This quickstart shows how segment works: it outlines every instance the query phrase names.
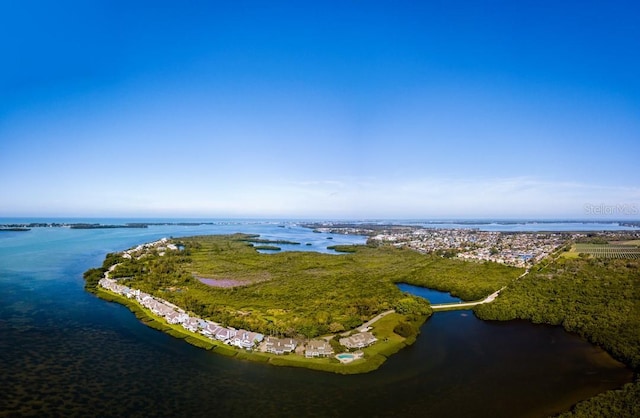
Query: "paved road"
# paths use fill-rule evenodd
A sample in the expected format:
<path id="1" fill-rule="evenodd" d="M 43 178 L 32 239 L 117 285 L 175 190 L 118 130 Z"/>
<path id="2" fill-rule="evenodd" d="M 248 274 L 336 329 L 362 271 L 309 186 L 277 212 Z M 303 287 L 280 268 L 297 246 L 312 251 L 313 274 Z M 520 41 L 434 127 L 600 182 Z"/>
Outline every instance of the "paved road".
<path id="1" fill-rule="evenodd" d="M 471 307 L 482 304 L 491 302 L 496 299 L 500 292 L 504 287 L 493 293 L 486 298 L 480 301 L 455 303 L 439 304 L 433 305 L 431 306 L 434 311 L 449 309 L 454 308 L 462 308 Z"/>
<path id="2" fill-rule="evenodd" d="M 396 311 L 394 310 L 389 310 L 378 315 L 358 328 L 359 331 L 361 332 L 369 327 L 374 323 L 383 317 Z"/>

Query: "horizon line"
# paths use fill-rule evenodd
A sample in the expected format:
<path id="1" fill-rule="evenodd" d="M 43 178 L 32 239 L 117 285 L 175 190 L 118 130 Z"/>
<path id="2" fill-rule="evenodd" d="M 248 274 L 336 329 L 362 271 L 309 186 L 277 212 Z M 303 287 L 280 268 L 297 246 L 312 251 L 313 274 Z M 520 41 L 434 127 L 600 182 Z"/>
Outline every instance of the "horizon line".
<path id="1" fill-rule="evenodd" d="M 0 215 L 0 219 L 36 219 L 40 220 L 47 219 L 57 220 L 66 219 L 90 219 L 94 220 L 107 219 L 130 220 L 194 220 L 198 221 L 207 220 L 228 220 L 247 221 L 252 220 L 275 221 L 321 221 L 342 222 L 346 221 L 363 222 L 397 221 L 453 223 L 462 221 L 466 222 L 475 221 L 490 221 L 499 222 L 503 221 L 516 222 L 574 222 L 601 223 L 640 222 L 640 218 L 615 218 L 601 217 L 597 218 L 563 217 L 492 217 L 488 216 L 470 217 L 364 217 L 318 217 L 314 216 L 304 217 L 232 216 L 181 216 L 171 215 L 167 216 L 111 215 L 98 216 L 92 215 L 55 215 L 51 216 L 43 215 Z"/>

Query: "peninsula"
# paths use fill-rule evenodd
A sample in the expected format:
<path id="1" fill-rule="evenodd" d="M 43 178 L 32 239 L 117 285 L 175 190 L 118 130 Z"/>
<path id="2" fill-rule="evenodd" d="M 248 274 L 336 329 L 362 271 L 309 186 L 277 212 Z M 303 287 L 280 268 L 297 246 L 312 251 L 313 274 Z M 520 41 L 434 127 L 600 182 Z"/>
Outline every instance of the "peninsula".
<path id="1" fill-rule="evenodd" d="M 389 356 L 415 341 L 421 324 L 435 311 L 473 306 L 475 315 L 486 320 L 526 319 L 534 322 L 559 325 L 600 346 L 629 367 L 636 375 L 635 381 L 615 391 L 609 391 L 574 406 L 575 416 L 590 416 L 597 410 L 637 417 L 640 394 L 640 380 L 636 377 L 640 366 L 640 347 L 637 342 L 640 323 L 636 308 L 640 302 L 637 285 L 639 279 L 640 235 L 637 231 L 553 234 L 483 234 L 473 231 L 371 228 L 368 245 L 336 246 L 339 255 L 304 252 L 259 253 L 254 243 L 263 243 L 256 235 L 205 236 L 157 241 L 107 256 L 102 266 L 85 272 L 86 288 L 103 299 L 127 305 L 145 324 L 200 347 L 228 356 L 277 365 L 302 367 L 344 374 L 363 373 L 377 369 Z M 451 292 L 466 302 L 431 307 L 426 300 L 398 290 L 398 282 Z M 332 233 L 352 233 L 352 227 L 340 225 Z M 533 257 L 509 257 L 527 250 Z"/>
<path id="2" fill-rule="evenodd" d="M 102 267 L 85 272 L 86 288 L 105 299 L 124 304 L 148 325 L 217 353 L 278 365 L 296 366 L 340 373 L 361 373 L 376 369 L 391 355 L 414 341 L 421 325 L 432 312 L 428 300 L 399 291 L 395 283 L 406 283 L 449 291 L 466 300 L 481 300 L 523 274 L 523 269 L 488 262 L 474 263 L 418 253 L 414 250 L 389 246 L 356 246 L 344 248 L 344 254 L 336 255 L 307 252 L 259 253 L 253 243 L 263 241 L 255 236 L 236 234 L 229 236 L 204 236 L 169 240 L 165 239 L 108 255 Z"/>

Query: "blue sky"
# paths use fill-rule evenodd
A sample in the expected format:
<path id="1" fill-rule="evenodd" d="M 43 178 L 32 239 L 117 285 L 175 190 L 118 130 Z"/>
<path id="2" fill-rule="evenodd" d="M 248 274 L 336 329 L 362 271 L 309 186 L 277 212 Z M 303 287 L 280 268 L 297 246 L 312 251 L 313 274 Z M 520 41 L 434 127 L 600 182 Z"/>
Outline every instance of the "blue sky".
<path id="1" fill-rule="evenodd" d="M 312 6 L 297 2 L 27 1 L 0 4 L 0 185 L 0 216 L 143 216 L 377 218 L 594 217 L 586 205 L 638 208 L 630 213 L 613 211 L 614 218 L 640 217 L 640 53 L 640 7 L 635 2 L 527 1 L 320 2 Z"/>

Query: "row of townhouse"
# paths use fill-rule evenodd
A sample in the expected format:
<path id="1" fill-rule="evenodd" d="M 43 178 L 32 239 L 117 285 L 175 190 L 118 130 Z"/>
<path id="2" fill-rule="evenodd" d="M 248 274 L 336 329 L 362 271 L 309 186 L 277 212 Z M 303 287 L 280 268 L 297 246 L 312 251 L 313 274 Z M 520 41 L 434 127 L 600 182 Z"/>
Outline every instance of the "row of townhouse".
<path id="1" fill-rule="evenodd" d="M 240 348 L 251 349 L 257 344 L 263 341 L 264 337 L 262 334 L 241 329 L 227 328 L 211 321 L 203 321 L 205 322 L 198 332 L 212 339 L 215 339 Z"/>
<path id="2" fill-rule="evenodd" d="M 130 298 L 131 289 L 126 286 L 118 284 L 116 280 L 107 278 L 100 279 L 98 283 L 102 287 L 115 293 L 124 295 Z M 105 273 L 106 276 L 109 273 Z"/>
<path id="3" fill-rule="evenodd" d="M 179 324 L 187 330 L 199 333 L 213 340 L 217 340 L 239 348 L 252 349 L 257 344 L 261 343 L 265 337 L 262 334 L 240 329 L 228 328 L 222 326 L 212 321 L 202 319 L 194 316 L 190 316 L 183 310 L 168 302 L 150 295 L 137 289 L 132 289 L 126 286 L 118 284 L 116 280 L 105 277 L 98 282 L 100 286 L 111 291 L 125 296 L 129 298 L 134 298 L 143 306 L 148 309 L 153 313 L 166 319 L 169 324 Z"/>
<path id="4" fill-rule="evenodd" d="M 132 289 L 120 284 L 116 280 L 105 277 L 99 281 L 100 286 L 111 291 L 125 296 L 129 298 L 133 298 L 156 315 L 163 317 L 171 324 L 179 324 L 187 330 L 199 333 L 207 337 L 240 348 L 251 349 L 264 341 L 264 348 L 266 352 L 279 355 L 294 352 L 300 343 L 297 339 L 289 338 L 268 337 L 265 340 L 262 334 L 241 329 L 228 328 L 211 321 L 188 315 L 185 311 L 166 301 L 136 289 Z M 304 355 L 309 358 L 316 357 L 327 357 L 334 354 L 333 348 L 327 341 L 318 339 L 308 341 L 304 347 Z M 361 332 L 348 337 L 340 339 L 340 343 L 348 348 L 362 348 L 374 343 L 377 339 L 370 332 Z"/>
<path id="5" fill-rule="evenodd" d="M 148 250 L 155 248 L 156 250 L 160 251 L 159 255 L 164 255 L 164 250 L 170 250 L 175 251 L 179 249 L 177 245 L 170 243 L 167 238 L 163 238 L 159 240 L 154 242 L 139 245 L 131 249 L 127 250 L 122 253 L 123 258 L 131 259 L 135 257 L 139 259 L 146 254 Z"/>

